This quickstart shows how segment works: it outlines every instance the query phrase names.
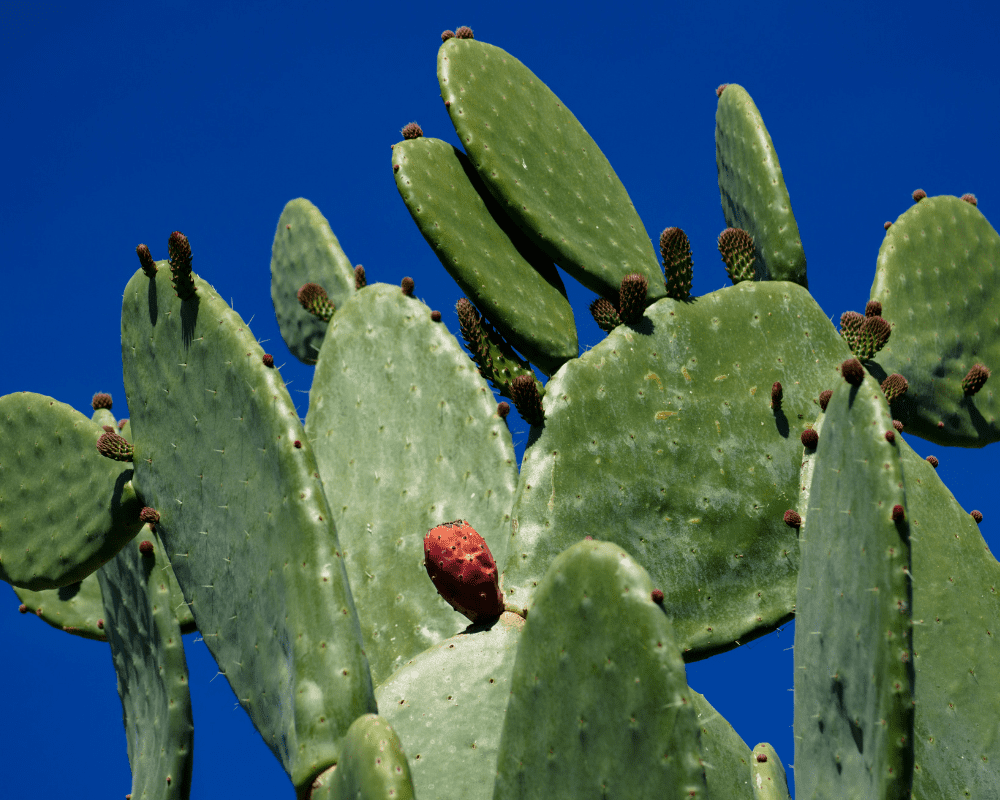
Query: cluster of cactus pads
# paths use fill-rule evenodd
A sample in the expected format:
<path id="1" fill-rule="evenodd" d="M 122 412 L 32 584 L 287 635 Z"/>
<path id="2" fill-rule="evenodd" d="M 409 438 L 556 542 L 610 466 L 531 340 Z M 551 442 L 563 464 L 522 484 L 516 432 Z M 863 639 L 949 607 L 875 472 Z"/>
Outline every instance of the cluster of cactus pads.
<path id="1" fill-rule="evenodd" d="M 798 797 L 995 797 L 999 784 L 1000 570 L 977 528 L 982 516 L 966 512 L 899 432 L 948 446 L 981 447 L 1000 438 L 989 367 L 1000 364 L 1000 240 L 971 197 L 920 197 L 886 230 L 867 309 L 843 314 L 839 333 L 807 291 L 805 256 L 773 144 L 752 98 L 735 83 L 718 88 L 717 165 L 725 224 L 717 244 L 733 286 L 692 298 L 692 250 L 685 232 L 670 226 L 660 236 L 660 260 L 623 186 L 593 140 L 561 101 L 515 57 L 461 29 L 443 34 L 437 62 L 441 94 L 465 152 L 407 125 L 391 156 L 396 187 L 421 232 L 466 295 L 455 310 L 468 351 L 414 292 L 413 281 L 367 284 L 364 268 L 352 266 L 319 210 L 303 198 L 287 203 L 277 225 L 271 264 L 273 305 L 288 349 L 315 370 L 305 422 L 300 421 L 279 372 L 243 321 L 195 271 L 188 239 L 175 231 L 162 262 L 143 244 L 123 298 L 121 342 L 129 418 L 116 421 L 108 395 L 94 395 L 92 420 L 52 398 L 23 392 L 0 398 L 0 576 L 15 586 L 26 610 L 71 633 L 109 642 L 118 676 L 136 798 L 186 798 L 190 785 L 193 729 L 181 633 L 197 629 L 301 798 L 787 798 L 781 755 L 765 742 L 751 749 L 685 678 L 685 664 L 731 649 L 795 619 L 795 764 Z M 581 356 L 566 288 L 555 265 L 598 295 L 590 310 L 608 336 Z M 496 391 L 533 426 L 520 466 Z"/>

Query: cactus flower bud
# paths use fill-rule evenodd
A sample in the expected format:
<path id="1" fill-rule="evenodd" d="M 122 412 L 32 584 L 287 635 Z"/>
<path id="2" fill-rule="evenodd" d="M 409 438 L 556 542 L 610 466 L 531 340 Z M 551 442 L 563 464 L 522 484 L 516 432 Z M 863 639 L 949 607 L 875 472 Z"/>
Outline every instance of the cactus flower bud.
<path id="1" fill-rule="evenodd" d="M 912 194 L 912 198 L 915 202 L 919 202 L 927 197 L 926 192 L 922 189 L 916 189 Z"/>
<path id="2" fill-rule="evenodd" d="M 136 253 L 139 259 L 141 267 L 145 275 L 150 278 L 154 277 L 158 270 L 155 262 L 153 259 L 149 249 L 145 244 L 141 244 L 136 247 Z"/>
<path id="3" fill-rule="evenodd" d="M 354 268 L 355 276 L 355 289 L 359 290 L 367 286 L 365 270 L 363 266 L 359 264 Z"/>
<path id="4" fill-rule="evenodd" d="M 818 434 L 814 429 L 808 428 L 802 432 L 800 439 L 802 444 L 809 449 L 816 449 L 818 442 Z"/>
<path id="5" fill-rule="evenodd" d="M 597 325 L 604 331 L 609 333 L 616 327 L 622 324 L 622 320 L 617 310 L 614 305 L 604 298 L 598 298 L 590 304 L 590 311 Z"/>
<path id="6" fill-rule="evenodd" d="M 462 26 L 457 28 L 455 32 L 455 37 L 459 39 L 474 39 L 473 31 L 470 27 L 466 26 Z"/>
<path id="7" fill-rule="evenodd" d="M 864 316 L 869 317 L 878 316 L 882 316 L 882 304 L 876 300 L 869 300 L 866 306 Z"/>
<path id="8" fill-rule="evenodd" d="M 728 228 L 719 235 L 718 246 L 722 259 L 725 264 L 727 273 L 734 284 L 744 281 L 753 280 L 755 276 L 755 247 L 752 237 L 746 231 L 736 228 Z"/>
<path id="9" fill-rule="evenodd" d="M 157 510 L 151 507 L 144 507 L 140 512 L 139 518 L 142 523 L 147 524 L 155 524 L 159 522 L 160 516 Z"/>
<path id="10" fill-rule="evenodd" d="M 506 419 L 510 411 L 510 405 L 505 401 L 501 401 L 497 407 L 497 412 L 498 416 L 502 419 Z"/>
<path id="11" fill-rule="evenodd" d="M 717 97 L 721 97 L 721 95 L 725 89 L 728 85 L 728 84 L 723 83 L 718 86 L 716 90 Z"/>
<path id="12" fill-rule="evenodd" d="M 756 753 L 756 761 L 759 763 L 766 763 L 768 759 L 766 753 Z"/>
<path id="13" fill-rule="evenodd" d="M 297 298 L 301 306 L 307 311 L 325 322 L 329 322 L 335 311 L 335 306 L 330 300 L 324 288 L 316 283 L 306 283 L 297 291 Z"/>
<path id="14" fill-rule="evenodd" d="M 618 311 L 622 321 L 631 324 L 641 319 L 643 314 L 648 286 L 648 281 L 645 276 L 638 273 L 632 273 L 623 277 L 620 285 Z"/>
<path id="15" fill-rule="evenodd" d="M 449 29 L 442 32 L 441 37 L 442 43 L 450 39 L 455 37 L 455 32 Z"/>
<path id="16" fill-rule="evenodd" d="M 939 464 L 939 460 L 933 455 L 926 456 L 926 461 L 931 464 L 932 467 L 937 468 Z"/>
<path id="17" fill-rule="evenodd" d="M 891 444 L 895 442 L 895 430 L 887 430 L 884 434 L 884 439 Z"/>
<path id="18" fill-rule="evenodd" d="M 977 510 L 972 510 L 974 511 L 970 512 L 971 515 L 977 524 L 981 523 L 983 519 L 983 516 L 981 512 Z"/>
<path id="19" fill-rule="evenodd" d="M 196 287 L 194 281 L 192 269 L 192 254 L 190 244 L 186 236 L 178 231 L 174 231 L 168 239 L 168 248 L 173 286 L 178 297 L 183 301 L 193 298 L 196 294 Z"/>
<path id="20" fill-rule="evenodd" d="M 788 527 L 795 528 L 800 528 L 802 521 L 801 516 L 794 509 L 789 509 L 784 514 L 783 521 Z"/>
<path id="21" fill-rule="evenodd" d="M 401 290 L 402 294 L 409 297 L 413 296 L 415 285 L 414 280 L 410 277 L 407 276 L 402 279 L 401 284 Z"/>
<path id="22" fill-rule="evenodd" d="M 962 383 L 962 388 L 965 395 L 975 395 L 985 384 L 991 373 L 989 369 L 982 364 L 975 364 L 968 372 Z"/>
<path id="23" fill-rule="evenodd" d="M 262 362 L 265 367 L 270 368 L 274 368 L 274 360 L 272 354 L 264 354 L 262 358 Z"/>
<path id="24" fill-rule="evenodd" d="M 422 137 L 423 133 L 422 129 L 418 123 L 414 122 L 410 122 L 401 129 L 401 134 L 405 140 L 410 140 Z"/>
<path id="25" fill-rule="evenodd" d="M 783 398 L 783 388 L 781 382 L 774 382 L 771 391 L 771 407 L 775 409 L 780 409 Z"/>
<path id="26" fill-rule="evenodd" d="M 143 540 L 139 545 L 139 550 L 141 554 L 146 555 L 150 555 L 154 552 L 154 547 L 151 541 L 147 540 Z"/>
<path id="27" fill-rule="evenodd" d="M 440 322 L 442 317 L 441 316 L 441 312 L 437 310 L 433 310 L 431 313 L 431 320 L 434 322 Z"/>
<path id="28" fill-rule="evenodd" d="M 833 393 L 832 390 L 825 390 L 820 393 L 819 398 L 819 403 L 821 410 L 825 412 Z"/>
<path id="29" fill-rule="evenodd" d="M 125 439 L 116 433 L 110 432 L 106 432 L 97 440 L 97 448 L 101 455 L 117 461 L 130 462 L 133 460 L 133 449 L 131 444 Z"/>
<path id="30" fill-rule="evenodd" d="M 651 592 L 651 598 L 653 602 L 659 605 L 662 605 L 664 598 L 664 592 L 660 589 L 653 589 Z"/>
<path id="31" fill-rule="evenodd" d="M 974 206 L 978 205 L 977 199 L 975 195 L 970 193 L 962 195 L 961 199 L 969 203 Z"/>
<path id="32" fill-rule="evenodd" d="M 896 504 L 893 508 L 891 513 L 891 517 L 892 521 L 897 522 L 901 522 L 905 517 L 905 513 L 904 509 L 902 505 Z"/>
<path id="33" fill-rule="evenodd" d="M 111 410 L 112 408 L 112 398 L 110 394 L 104 393 L 97 393 L 93 395 L 92 402 L 92 407 L 95 411 L 101 408 Z"/>
<path id="34" fill-rule="evenodd" d="M 665 285 L 668 297 L 681 300 L 688 299 L 692 287 L 693 273 L 693 267 L 689 239 L 682 229 L 675 227 L 667 227 L 660 235 L 660 249 L 665 278 Z"/>
<path id="35" fill-rule="evenodd" d="M 544 412 L 535 379 L 533 375 L 522 374 L 515 378 L 511 385 L 511 394 L 514 404 L 522 418 L 531 425 L 539 425 L 544 423 Z"/>
<path id="36" fill-rule="evenodd" d="M 864 379 L 865 371 L 859 360 L 855 358 L 846 360 L 841 365 L 841 374 L 848 383 L 855 386 L 860 386 Z"/>
<path id="37" fill-rule="evenodd" d="M 887 399 L 890 404 L 906 393 L 908 389 L 908 381 L 902 376 L 897 373 L 893 373 L 882 382 L 881 388 Z"/>

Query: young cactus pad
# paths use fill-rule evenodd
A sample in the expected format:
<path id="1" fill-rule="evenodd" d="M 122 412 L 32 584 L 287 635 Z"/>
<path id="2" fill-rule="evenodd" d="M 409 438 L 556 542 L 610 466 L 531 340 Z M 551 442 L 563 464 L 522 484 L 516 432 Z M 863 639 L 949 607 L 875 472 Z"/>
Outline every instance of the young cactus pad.
<path id="1" fill-rule="evenodd" d="M 168 271 L 160 269 L 152 279 L 137 270 L 125 289 L 122 312 L 122 352 L 138 483 L 146 503 L 160 511 L 157 527 L 204 640 L 248 714 L 297 787 L 304 787 L 337 759 L 343 734 L 358 716 L 375 710 L 370 674 L 332 518 L 312 451 L 279 372 L 262 364 L 263 351 L 243 321 L 205 281 L 195 275 L 196 297 L 182 302 L 174 295 Z"/>

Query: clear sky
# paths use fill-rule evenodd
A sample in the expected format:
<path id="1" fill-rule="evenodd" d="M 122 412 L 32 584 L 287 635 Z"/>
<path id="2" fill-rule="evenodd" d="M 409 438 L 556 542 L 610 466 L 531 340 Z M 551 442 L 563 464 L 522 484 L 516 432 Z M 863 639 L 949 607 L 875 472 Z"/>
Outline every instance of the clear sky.
<path id="1" fill-rule="evenodd" d="M 228 299 L 274 356 L 304 417 L 312 370 L 293 359 L 279 336 L 270 301 L 270 251 L 277 218 L 288 199 L 306 196 L 324 212 L 352 263 L 364 263 L 371 281 L 416 280 L 416 291 L 457 332 L 454 304 L 461 295 L 419 233 L 394 187 L 389 151 L 404 124 L 416 119 L 427 134 L 459 144 L 439 96 L 434 62 L 442 30 L 470 24 L 478 38 L 514 53 L 557 93 L 594 137 L 620 176 L 652 238 L 670 224 L 686 229 L 694 252 L 694 295 L 715 291 L 729 283 L 714 244 L 725 224 L 719 200 L 713 136 L 717 84 L 730 81 L 747 87 L 764 117 L 779 155 L 808 260 L 810 291 L 829 317 L 865 308 L 885 223 L 905 211 L 919 186 L 930 195 L 976 193 L 985 217 L 996 219 L 1000 169 L 992 151 L 1000 137 L 996 52 L 1000 15 L 993 4 L 969 3 L 957 11 L 926 3 L 782 3 L 642 4 L 498 3 L 473 14 L 468 3 L 350 4 L 269 1 L 76 4 L 5 0 L 0 3 L 0 138 L 6 158 L 0 193 L 3 292 L 0 296 L 1 394 L 24 390 L 47 394 L 90 414 L 90 397 L 99 390 L 113 394 L 117 416 L 127 415 L 120 359 L 120 292 L 138 265 L 134 249 L 142 241 L 164 259 L 168 234 L 181 229 L 192 242 L 195 270 Z M 114 672 L 107 645 L 68 636 L 18 612 L 12 590 L 0 586 L 0 685 L 6 686 L 0 735 L 0 794 L 13 800 L 57 792 L 85 798 L 123 797 L 131 783 Z M 196 725 L 193 798 L 293 797 L 291 786 L 233 697 L 202 643 L 193 635 L 186 642 Z M 792 762 L 792 624 L 778 633 L 689 668 L 689 683 L 707 696 L 750 745 L 771 741 L 787 766 Z M 945 449 L 909 436 L 916 452 L 940 457 L 939 473 L 964 507 L 983 511 L 986 541 L 996 548 L 996 452 Z M 584 349 L 603 338 L 586 311 L 593 294 L 567 280 Z M 514 439 L 522 453 L 528 427 L 511 417 Z"/>

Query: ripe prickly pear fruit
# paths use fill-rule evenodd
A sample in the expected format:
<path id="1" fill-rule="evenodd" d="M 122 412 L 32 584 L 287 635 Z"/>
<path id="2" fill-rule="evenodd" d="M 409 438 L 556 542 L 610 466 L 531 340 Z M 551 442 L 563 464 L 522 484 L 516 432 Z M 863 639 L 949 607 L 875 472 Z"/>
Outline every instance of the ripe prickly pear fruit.
<path id="1" fill-rule="evenodd" d="M 439 594 L 456 610 L 474 622 L 498 617 L 504 612 L 503 597 L 499 587 L 497 566 L 485 541 L 464 519 L 439 525 L 429 530 L 424 539 L 425 567 Z"/>

